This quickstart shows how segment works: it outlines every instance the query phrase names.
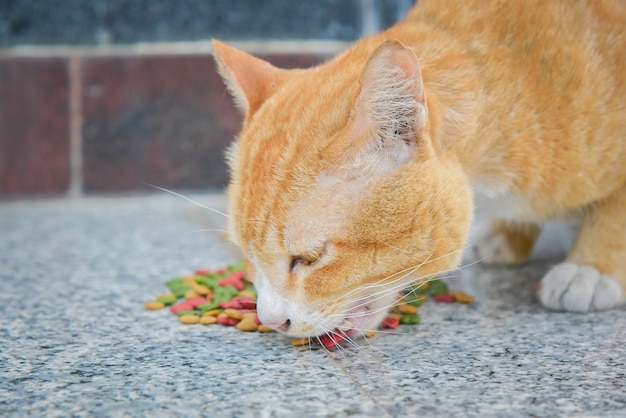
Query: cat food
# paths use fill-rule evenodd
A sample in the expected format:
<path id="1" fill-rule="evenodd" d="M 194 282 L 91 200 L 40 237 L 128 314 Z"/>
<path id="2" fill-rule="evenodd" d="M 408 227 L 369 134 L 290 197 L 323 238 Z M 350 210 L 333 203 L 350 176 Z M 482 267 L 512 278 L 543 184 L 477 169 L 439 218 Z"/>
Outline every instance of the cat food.
<path id="1" fill-rule="evenodd" d="M 178 318 L 181 323 L 186 324 L 195 324 L 199 322 L 201 318 L 197 315 L 193 314 L 185 314 L 187 315 L 182 315 Z"/>
<path id="2" fill-rule="evenodd" d="M 156 310 L 163 309 L 165 306 L 165 304 L 159 301 L 151 301 L 146 303 L 145 303 L 144 307 L 149 310 Z"/>
<path id="3" fill-rule="evenodd" d="M 454 297 L 456 302 L 463 303 L 472 303 L 474 299 L 472 296 L 467 294 L 463 292 L 451 292 Z"/>
<path id="4" fill-rule="evenodd" d="M 256 290 L 245 278 L 242 262 L 215 270 L 197 269 L 193 275 L 174 279 L 165 282 L 171 293 L 158 295 L 154 301 L 147 302 L 144 306 L 146 310 L 158 310 L 168 306 L 170 311 L 177 316 L 181 323 L 209 325 L 218 324 L 235 327 L 243 332 L 273 332 L 274 330 L 262 324 L 256 313 Z M 419 324 L 421 318 L 418 314 L 419 306 L 430 296 L 436 301 L 469 303 L 474 300 L 470 295 L 460 292 L 449 293 L 446 284 L 437 279 L 424 284 L 413 285 L 406 289 L 404 298 L 392 308 L 381 324 L 381 328 L 391 329 L 396 328 L 401 324 L 408 325 Z M 317 338 L 295 338 L 290 341 L 293 346 L 302 346 L 317 341 L 328 350 L 343 342 L 347 336 L 343 331 L 337 329 L 331 333 Z M 373 330 L 363 335 L 368 338 L 375 336 L 377 331 Z"/>
<path id="5" fill-rule="evenodd" d="M 204 325 L 209 325 L 217 323 L 217 318 L 216 316 L 204 315 L 199 319 L 199 323 L 203 324 Z"/>
<path id="6" fill-rule="evenodd" d="M 294 338 L 291 340 L 291 344 L 294 346 L 301 346 L 310 344 L 311 341 L 310 338 L 304 337 L 306 338 Z"/>
<path id="7" fill-rule="evenodd" d="M 434 296 L 433 299 L 438 302 L 448 303 L 452 303 L 456 301 L 454 295 L 453 295 L 449 293 L 441 293 Z"/>
<path id="8" fill-rule="evenodd" d="M 328 334 L 319 337 L 318 339 L 320 343 L 327 349 L 331 349 L 337 345 L 346 338 L 345 334 L 340 330 L 337 329 L 332 332 Z"/>

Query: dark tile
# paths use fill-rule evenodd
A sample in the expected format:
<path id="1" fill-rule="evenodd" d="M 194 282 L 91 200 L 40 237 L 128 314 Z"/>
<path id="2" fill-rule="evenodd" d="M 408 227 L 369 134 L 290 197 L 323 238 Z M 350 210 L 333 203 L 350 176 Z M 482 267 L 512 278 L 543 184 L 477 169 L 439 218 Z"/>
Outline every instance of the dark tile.
<path id="1" fill-rule="evenodd" d="M 378 23 L 380 30 L 386 29 L 404 18 L 410 9 L 416 1 L 414 0 L 376 0 L 374 3 L 375 11 L 375 15 L 378 19 Z"/>
<path id="2" fill-rule="evenodd" d="M 22 0 L 2 0 L 0 4 L 0 45 L 33 44 L 87 44 L 203 40 L 213 37 L 225 39 L 325 39 L 352 40 L 358 38 L 362 32 L 360 0 L 319 0 L 311 2 L 276 0 L 186 0 L 182 2 L 171 0 L 49 0 L 42 1 Z"/>
<path id="3" fill-rule="evenodd" d="M 62 59 L 0 59 L 0 194 L 65 192 L 68 188 L 70 176 L 69 159 L 69 97 L 68 74 L 66 61 Z"/>
<path id="4" fill-rule="evenodd" d="M 161 56 L 157 57 L 118 57 L 92 58 L 84 60 L 83 77 L 84 86 L 83 93 L 84 123 L 83 128 L 84 182 L 86 191 L 115 191 L 147 188 L 146 183 L 171 188 L 221 188 L 227 184 L 228 176 L 223 153 L 241 127 L 241 118 L 216 71 L 213 59 L 209 56 Z M 320 62 L 320 56 L 272 56 L 267 58 L 283 67 L 311 65 Z"/>

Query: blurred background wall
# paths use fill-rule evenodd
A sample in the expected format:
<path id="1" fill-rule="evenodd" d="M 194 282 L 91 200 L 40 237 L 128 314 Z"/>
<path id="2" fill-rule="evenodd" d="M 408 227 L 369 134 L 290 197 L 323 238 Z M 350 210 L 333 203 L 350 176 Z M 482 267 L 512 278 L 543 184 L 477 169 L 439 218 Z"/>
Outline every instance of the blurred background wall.
<path id="1" fill-rule="evenodd" d="M 239 130 L 241 119 L 216 72 L 211 54 L 210 38 L 218 38 L 284 68 L 312 66 L 341 51 L 358 38 L 384 29 L 403 17 L 413 1 L 408 0 L 74 0 L 0 0 L 0 198 L 30 195 L 79 195 L 97 193 L 147 191 L 146 183 L 174 189 L 221 189 L 226 185 L 228 176 L 222 153 Z"/>

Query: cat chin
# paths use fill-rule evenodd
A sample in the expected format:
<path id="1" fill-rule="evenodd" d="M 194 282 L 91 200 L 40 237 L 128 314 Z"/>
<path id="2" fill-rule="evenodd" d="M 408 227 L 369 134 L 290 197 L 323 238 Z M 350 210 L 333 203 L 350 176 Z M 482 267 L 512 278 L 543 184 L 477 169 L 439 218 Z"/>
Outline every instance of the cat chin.
<path id="1" fill-rule="evenodd" d="M 388 297 L 371 297 L 363 303 L 353 308 L 346 314 L 346 318 L 342 324 L 336 327 L 350 337 L 357 337 L 362 336 L 372 331 L 376 331 L 381 323 L 387 315 L 389 307 L 398 299 L 394 294 Z"/>

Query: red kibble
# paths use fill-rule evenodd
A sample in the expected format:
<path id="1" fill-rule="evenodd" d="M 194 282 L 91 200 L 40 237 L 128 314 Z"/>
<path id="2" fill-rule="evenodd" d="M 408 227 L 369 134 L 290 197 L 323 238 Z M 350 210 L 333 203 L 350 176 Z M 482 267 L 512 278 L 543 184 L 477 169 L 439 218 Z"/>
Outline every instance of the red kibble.
<path id="1" fill-rule="evenodd" d="M 211 269 L 201 268 L 196 270 L 195 271 L 195 275 L 200 276 L 205 276 L 211 273 Z"/>
<path id="2" fill-rule="evenodd" d="M 192 298 L 193 299 L 184 300 L 177 304 L 170 307 L 170 311 L 176 314 L 181 311 L 186 310 L 193 310 L 207 301 L 207 299 L 202 297 Z"/>
<path id="3" fill-rule="evenodd" d="M 320 337 L 319 338 L 319 342 L 327 349 L 333 348 L 338 344 L 345 339 L 345 334 L 340 330 L 337 329 L 330 334 L 326 334 Z"/>
<path id="4" fill-rule="evenodd" d="M 535 282 L 533 286 L 535 290 L 539 290 L 541 287 L 541 282 L 537 281 L 539 282 Z"/>
<path id="5" fill-rule="evenodd" d="M 194 309 L 208 301 L 207 298 L 201 297 L 196 297 L 198 298 L 193 298 L 186 301 L 192 306 L 192 309 Z"/>
<path id="6" fill-rule="evenodd" d="M 186 310 L 193 310 L 195 309 L 192 303 L 190 303 L 190 300 L 185 300 L 177 304 L 170 307 L 170 311 L 175 314 L 176 314 L 181 311 Z"/>
<path id="7" fill-rule="evenodd" d="M 399 318 L 391 317 L 386 317 L 382 322 L 380 326 L 385 329 L 393 329 L 398 327 L 400 323 L 400 319 Z"/>
<path id="8" fill-rule="evenodd" d="M 453 303 L 457 300 L 456 299 L 453 294 L 447 293 L 443 293 L 434 296 L 433 299 L 438 302 L 449 303 Z"/>
<path id="9" fill-rule="evenodd" d="M 228 326 L 233 326 L 238 324 L 239 322 L 239 320 L 225 316 L 221 316 L 221 315 L 217 317 L 217 323 Z"/>
<path id="10" fill-rule="evenodd" d="M 223 287 L 230 285 L 234 287 L 239 291 L 242 291 L 245 287 L 243 280 L 245 277 L 245 271 L 236 271 L 226 278 L 219 280 L 218 284 Z"/>
<path id="11" fill-rule="evenodd" d="M 237 296 L 232 299 L 228 301 L 221 302 L 219 307 L 226 309 L 230 308 L 240 310 L 244 310 L 248 309 L 252 310 L 256 309 L 256 303 L 253 299 L 242 296 Z"/>

